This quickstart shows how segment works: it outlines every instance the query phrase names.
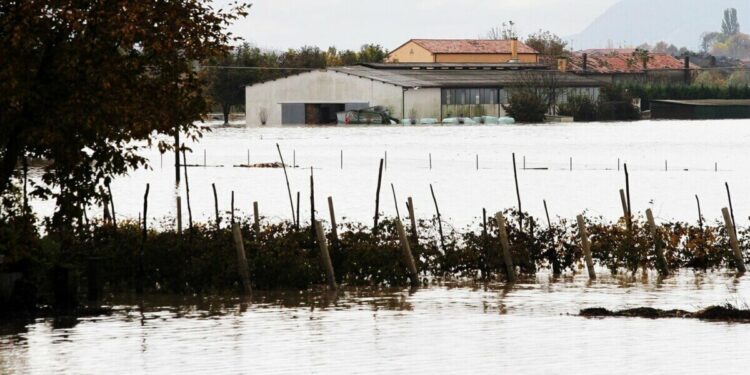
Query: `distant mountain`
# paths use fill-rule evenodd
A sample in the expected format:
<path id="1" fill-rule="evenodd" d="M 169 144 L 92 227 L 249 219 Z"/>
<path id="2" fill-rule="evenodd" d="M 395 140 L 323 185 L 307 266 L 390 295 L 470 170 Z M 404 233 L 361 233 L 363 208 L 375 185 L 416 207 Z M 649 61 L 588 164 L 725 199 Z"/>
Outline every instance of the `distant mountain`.
<path id="1" fill-rule="evenodd" d="M 580 33 L 566 38 L 572 41 L 572 46 L 576 49 L 636 46 L 642 43 L 654 43 L 662 40 L 680 47 L 684 46 L 695 50 L 699 49 L 701 33 L 708 31 L 721 31 L 721 24 L 724 9 L 735 7 L 738 11 L 738 18 L 743 32 L 750 32 L 750 0 L 622 0 L 607 10 Z"/>

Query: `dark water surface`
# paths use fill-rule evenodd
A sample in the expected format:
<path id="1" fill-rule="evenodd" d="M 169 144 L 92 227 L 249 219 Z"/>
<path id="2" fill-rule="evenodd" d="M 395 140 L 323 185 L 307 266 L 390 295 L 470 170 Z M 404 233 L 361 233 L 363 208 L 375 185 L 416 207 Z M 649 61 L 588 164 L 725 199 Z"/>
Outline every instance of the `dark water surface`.
<path id="1" fill-rule="evenodd" d="M 250 302 L 234 296 L 148 296 L 142 303 L 133 297 L 111 297 L 115 311 L 112 315 L 68 320 L 40 319 L 32 322 L 4 323 L 0 329 L 0 374 L 193 373 L 517 373 L 544 374 L 565 373 L 655 374 L 660 373 L 702 374 L 716 373 L 743 374 L 750 368 L 750 324 L 709 322 L 684 319 L 594 319 L 575 316 L 580 309 L 590 307 L 617 309 L 642 306 L 696 310 L 711 305 L 728 303 L 743 305 L 750 294 L 750 281 L 727 273 L 697 273 L 686 271 L 665 280 L 658 280 L 655 274 L 635 277 L 603 275 L 597 282 L 589 282 L 583 274 L 553 281 L 545 273 L 513 286 L 469 284 L 444 282 L 412 292 L 400 289 L 345 289 L 333 294 L 323 291 L 256 293 Z"/>

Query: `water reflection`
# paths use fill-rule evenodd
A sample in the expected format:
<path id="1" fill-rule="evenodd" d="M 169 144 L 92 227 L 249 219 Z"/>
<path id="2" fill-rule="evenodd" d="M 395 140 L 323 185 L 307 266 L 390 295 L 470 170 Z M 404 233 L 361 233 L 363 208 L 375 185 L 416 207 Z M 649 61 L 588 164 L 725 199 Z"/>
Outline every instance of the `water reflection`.
<path id="1" fill-rule="evenodd" d="M 743 303 L 750 294 L 750 283 L 730 273 L 708 273 L 684 271 L 670 278 L 659 279 L 655 273 L 612 276 L 601 270 L 599 279 L 590 283 L 584 275 L 566 275 L 556 279 L 545 273 L 512 285 L 445 281 L 417 290 L 385 288 L 344 288 L 336 292 L 324 290 L 256 292 L 250 299 L 231 295 L 197 296 L 150 296 L 142 300 L 130 295 L 113 296 L 109 301 L 115 310 L 111 315 L 62 320 L 42 319 L 0 325 L 0 373 L 96 373 L 104 370 L 115 373 L 172 373 L 178 368 L 186 372 L 257 373 L 411 373 L 418 372 L 441 373 L 481 372 L 566 373 L 596 370 L 603 373 L 643 373 L 680 372 L 691 373 L 742 372 L 746 367 L 750 325 L 675 319 L 586 319 L 575 316 L 581 308 L 594 307 L 618 309 L 642 306 L 691 310 L 725 302 Z"/>

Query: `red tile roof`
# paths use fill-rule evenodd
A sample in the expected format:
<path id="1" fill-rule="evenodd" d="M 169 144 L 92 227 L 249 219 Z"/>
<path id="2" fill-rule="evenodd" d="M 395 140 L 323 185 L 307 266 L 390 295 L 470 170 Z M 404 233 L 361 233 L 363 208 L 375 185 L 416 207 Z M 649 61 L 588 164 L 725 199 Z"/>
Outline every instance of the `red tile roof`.
<path id="1" fill-rule="evenodd" d="M 643 68 L 642 63 L 637 59 L 632 56 L 632 53 L 613 52 L 609 53 L 599 53 L 588 54 L 587 69 L 588 72 L 605 74 L 610 73 L 643 73 Z M 647 70 L 684 69 L 684 61 L 667 54 L 650 53 L 651 58 L 647 64 Z M 568 69 L 575 72 L 579 72 L 583 71 L 583 53 L 577 53 L 570 57 Z M 690 68 L 697 68 L 692 63 Z"/>
<path id="2" fill-rule="evenodd" d="M 441 39 L 412 39 L 412 41 L 426 49 L 431 53 L 440 54 L 507 54 L 511 53 L 511 40 L 473 40 L 463 39 L 459 40 Z M 520 41 L 518 41 L 518 54 L 538 54 L 538 52 Z"/>

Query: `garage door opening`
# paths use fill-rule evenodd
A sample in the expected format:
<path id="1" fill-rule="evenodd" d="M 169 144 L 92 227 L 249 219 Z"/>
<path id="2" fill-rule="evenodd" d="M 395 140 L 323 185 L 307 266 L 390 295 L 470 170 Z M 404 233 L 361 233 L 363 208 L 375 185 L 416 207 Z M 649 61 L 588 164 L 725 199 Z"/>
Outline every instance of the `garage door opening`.
<path id="1" fill-rule="evenodd" d="M 282 125 L 329 125 L 338 123 L 337 113 L 342 112 L 366 108 L 370 105 L 366 102 L 348 102 L 344 103 L 281 103 L 282 115 Z"/>
<path id="2" fill-rule="evenodd" d="M 305 104 L 305 124 L 310 125 L 324 125 L 337 124 L 337 113 L 345 110 L 345 104 L 332 104 L 329 103 L 325 104 Z"/>

